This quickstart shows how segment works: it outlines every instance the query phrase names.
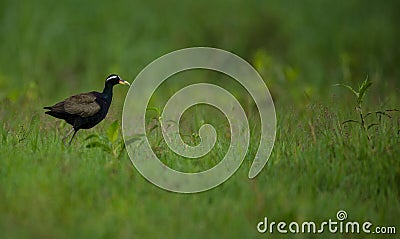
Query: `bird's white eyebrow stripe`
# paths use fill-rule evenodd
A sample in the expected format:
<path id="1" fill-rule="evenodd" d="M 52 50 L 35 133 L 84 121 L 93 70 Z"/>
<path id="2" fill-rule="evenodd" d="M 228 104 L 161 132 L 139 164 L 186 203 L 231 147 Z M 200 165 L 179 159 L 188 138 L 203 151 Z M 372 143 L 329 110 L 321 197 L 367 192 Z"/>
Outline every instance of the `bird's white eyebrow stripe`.
<path id="1" fill-rule="evenodd" d="M 118 76 L 114 75 L 115 76 L 111 76 L 107 78 L 107 81 L 115 78 L 118 78 Z"/>

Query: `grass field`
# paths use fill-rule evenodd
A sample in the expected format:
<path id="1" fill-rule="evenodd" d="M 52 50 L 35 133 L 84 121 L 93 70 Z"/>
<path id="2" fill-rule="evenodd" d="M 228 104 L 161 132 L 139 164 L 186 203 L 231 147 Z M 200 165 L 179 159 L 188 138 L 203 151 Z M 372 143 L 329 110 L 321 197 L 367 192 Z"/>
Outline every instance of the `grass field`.
<path id="1" fill-rule="evenodd" d="M 334 87 L 335 82 L 358 86 L 368 74 L 373 83 L 363 102 L 365 112 L 400 108 L 399 59 L 397 0 L 367 4 L 362 1 L 335 3 L 329 1 L 294 3 L 287 1 L 251 1 L 174 3 L 123 1 L 68 1 L 61 3 L 43 0 L 39 3 L 31 1 L 0 1 L 0 238 L 397 238 L 400 228 L 400 112 L 390 111 L 390 118 L 380 113 L 368 115 L 367 122 L 379 124 L 366 130 L 355 123 L 342 123 L 348 119 L 359 119 L 355 98 L 344 87 Z M 87 131 L 80 131 L 70 147 L 65 147 L 61 141 L 69 126 L 43 114 L 42 108 L 75 93 L 102 89 L 104 77 L 115 71 L 131 82 L 144 66 L 161 55 L 177 49 L 198 45 L 218 47 L 234 52 L 250 62 L 262 75 L 273 96 L 277 113 L 277 136 L 272 154 L 265 168 L 255 179 L 249 180 L 247 176 L 257 144 L 257 126 L 253 129 L 249 153 L 240 169 L 227 181 L 217 188 L 201 193 L 189 195 L 167 192 L 146 181 L 133 166 L 126 152 L 117 148 L 122 137 L 120 132 L 121 112 L 127 88 L 117 87 L 108 117 L 100 125 Z M 256 224 L 263 220 L 293 222 L 335 220 L 338 210 L 346 210 L 349 221 L 373 222 L 372 230 L 379 226 L 396 226 L 397 235 L 328 233 L 322 234 L 259 234 Z M 216 165 L 229 144 L 227 137 L 219 137 L 218 147 L 202 160 L 187 163 L 175 157 L 160 139 L 161 134 L 158 128 L 149 135 L 154 150 L 166 164 L 176 169 L 198 171 Z M 193 136 L 203 120 L 209 121 L 222 133 L 228 128 L 225 118 L 206 107 L 204 111 L 193 109 L 183 118 L 184 132 Z M 230 84 L 225 87 L 238 96 L 248 115 L 257 124 L 256 112 L 247 94 L 240 87 Z M 153 102 L 157 107 L 179 87 L 174 83 L 162 87 Z M 108 147 L 86 147 L 94 138 L 84 140 L 92 134 L 100 136 Z M 188 144 L 197 144 L 196 137 L 186 137 Z M 154 123 L 149 112 L 148 125 Z"/>
<path id="2" fill-rule="evenodd" d="M 157 188 L 145 180 L 133 167 L 125 153 L 118 159 L 100 149 L 88 149 L 84 147 L 84 138 L 89 132 L 81 132 L 76 143 L 69 148 L 62 146 L 60 134 L 51 120 L 39 113 L 31 119 L 22 117 L 22 121 L 27 122 L 26 126 L 10 119 L 2 125 L 1 152 L 2 157 L 1 178 L 1 231 L 4 238 L 34 237 L 39 238 L 83 238 L 87 237 L 158 238 L 203 238 L 205 234 L 213 238 L 258 238 L 256 223 L 265 217 L 285 221 L 324 220 L 335 217 L 337 211 L 342 209 L 347 211 L 351 220 L 372 221 L 376 225 L 399 225 L 398 217 L 400 213 L 399 194 L 400 165 L 399 160 L 399 137 L 396 124 L 384 122 L 379 130 L 373 133 L 372 143 L 357 127 L 343 128 L 340 123 L 341 117 L 349 115 L 343 106 L 330 106 L 312 105 L 303 111 L 301 116 L 290 110 L 278 111 L 278 126 L 277 139 L 273 153 L 264 171 L 254 180 L 247 180 L 248 160 L 229 181 L 210 191 L 193 195 L 170 193 Z M 342 237 L 333 234 L 332 238 Z"/>

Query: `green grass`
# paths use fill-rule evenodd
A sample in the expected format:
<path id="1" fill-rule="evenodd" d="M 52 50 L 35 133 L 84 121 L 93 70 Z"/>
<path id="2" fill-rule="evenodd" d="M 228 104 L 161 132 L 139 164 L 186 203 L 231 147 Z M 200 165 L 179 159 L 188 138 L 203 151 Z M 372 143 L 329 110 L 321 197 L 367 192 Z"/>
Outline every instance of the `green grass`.
<path id="1" fill-rule="evenodd" d="M 399 89 L 400 68 L 398 0 L 365 2 L 360 0 L 348 1 L 239 1 L 133 1 L 129 0 L 113 1 L 24 1 L 2 0 L 0 7 L 0 238 L 290 238 L 322 238 L 322 235 L 258 234 L 256 226 L 265 216 L 274 221 L 321 221 L 335 218 L 338 210 L 346 210 L 351 220 L 370 221 L 377 226 L 396 226 L 400 231 L 400 112 L 390 112 L 393 118 L 368 116 L 368 123 L 380 124 L 366 130 L 356 124 L 341 122 L 359 119 L 359 112 L 353 108 L 358 104 L 349 93 L 333 85 L 339 83 L 355 87 L 367 74 L 373 83 L 363 103 L 364 112 L 400 108 Z M 203 193 L 188 195 L 166 192 L 146 181 L 132 165 L 125 151 L 119 156 L 120 133 L 117 139 L 111 134 L 114 120 L 121 122 L 121 111 L 127 89 L 115 88 L 112 106 L 106 120 L 93 129 L 79 132 L 71 147 L 65 147 L 60 140 L 69 129 L 66 124 L 44 115 L 42 108 L 73 94 L 102 89 L 105 77 L 111 73 L 119 73 L 125 80 L 132 81 L 142 68 L 155 59 L 170 51 L 193 46 L 211 46 L 231 51 L 254 65 L 266 82 L 276 103 L 277 117 L 277 137 L 272 154 L 264 170 L 252 181 L 247 177 L 258 140 L 254 104 L 240 85 L 220 80 L 225 76 L 213 73 L 186 73 L 161 86 L 152 100 L 152 106 L 161 108 L 167 98 L 184 85 L 201 82 L 214 82 L 237 96 L 251 120 L 252 134 L 249 152 L 242 166 L 235 175 L 219 187 Z M 217 147 L 201 159 L 189 161 L 176 157 L 161 139 L 159 127 L 152 131 L 149 137 L 154 150 L 165 164 L 175 169 L 193 172 L 212 167 L 223 157 L 229 143 L 227 120 L 211 108 L 190 109 L 181 122 L 184 139 L 191 145 L 198 143 L 197 131 L 202 122 L 211 122 L 219 134 Z M 85 139 L 92 134 L 99 135 L 102 143 L 112 143 L 106 151 L 101 147 L 86 148 L 98 138 Z M 363 238 L 367 235 L 325 234 L 323 238 Z M 371 235 L 370 238 L 396 238 L 388 236 Z M 150 111 L 147 123 L 153 124 Z"/>
<path id="2" fill-rule="evenodd" d="M 256 224 L 266 216 L 271 220 L 282 221 L 326 220 L 330 218 L 335 219 L 337 210 L 346 210 L 351 220 L 370 221 L 377 225 L 399 225 L 400 206 L 399 199 L 400 162 L 397 156 L 400 155 L 398 128 L 394 120 L 385 120 L 380 128 L 373 132 L 372 142 L 358 126 L 343 126 L 340 122 L 352 113 L 345 106 L 312 104 L 300 111 L 293 110 L 277 105 L 278 121 L 277 140 L 271 157 L 266 167 L 256 179 L 250 181 L 246 176 L 250 165 L 249 158 L 231 179 L 213 190 L 193 195 L 185 195 L 166 192 L 147 182 L 134 168 L 125 153 L 118 159 L 100 148 L 86 149 L 84 138 L 92 132 L 81 131 L 71 147 L 65 148 L 60 139 L 66 128 L 57 129 L 53 120 L 37 112 L 33 117 L 12 115 L 1 124 L 0 210 L 0 230 L 3 238 L 31 237 L 36 238 L 144 238 L 204 238 L 205 234 L 212 238 L 258 238 L 265 237 L 256 232 Z M 102 134 L 104 128 L 112 122 L 107 119 L 102 125 L 93 130 Z M 300 234 L 291 238 L 319 238 L 314 236 Z M 343 235 L 327 234 L 323 238 L 342 238 Z M 174 155 L 167 152 L 162 156 L 167 158 Z M 11 121 L 11 116 L 19 119 Z"/>

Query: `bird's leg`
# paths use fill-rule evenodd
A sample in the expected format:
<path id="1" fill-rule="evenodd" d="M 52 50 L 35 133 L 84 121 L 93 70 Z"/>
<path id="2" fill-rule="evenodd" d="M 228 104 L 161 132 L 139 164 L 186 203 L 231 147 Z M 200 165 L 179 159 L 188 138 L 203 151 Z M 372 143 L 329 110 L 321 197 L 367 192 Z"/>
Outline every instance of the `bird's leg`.
<path id="1" fill-rule="evenodd" d="M 67 138 L 74 130 L 74 128 L 72 128 L 63 138 L 62 140 L 64 144 L 65 146 L 66 144 L 66 142 L 65 142 Z"/>
<path id="2" fill-rule="evenodd" d="M 76 132 L 74 128 L 74 132 L 73 135 L 70 140 L 68 146 L 70 146 L 72 141 L 75 136 L 77 132 L 77 129 Z"/>

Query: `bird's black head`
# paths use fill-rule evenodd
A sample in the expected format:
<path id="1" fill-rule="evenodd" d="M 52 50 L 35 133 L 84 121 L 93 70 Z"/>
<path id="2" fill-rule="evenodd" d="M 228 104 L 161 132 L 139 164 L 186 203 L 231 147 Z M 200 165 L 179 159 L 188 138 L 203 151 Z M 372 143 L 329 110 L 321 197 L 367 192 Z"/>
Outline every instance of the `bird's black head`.
<path id="1" fill-rule="evenodd" d="M 117 84 L 130 85 L 129 82 L 122 80 L 119 76 L 115 74 L 113 74 L 109 75 L 106 79 L 105 85 L 110 84 L 113 86 Z"/>

